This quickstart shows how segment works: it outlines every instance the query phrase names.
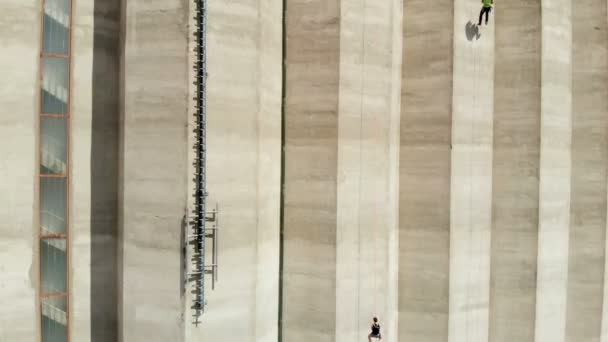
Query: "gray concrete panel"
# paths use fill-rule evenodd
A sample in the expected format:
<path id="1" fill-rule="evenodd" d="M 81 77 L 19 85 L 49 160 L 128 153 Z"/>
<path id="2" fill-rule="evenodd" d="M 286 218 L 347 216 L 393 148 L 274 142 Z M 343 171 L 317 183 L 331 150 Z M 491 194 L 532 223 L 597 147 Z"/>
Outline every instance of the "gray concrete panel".
<path id="1" fill-rule="evenodd" d="M 541 97 L 541 3 L 540 0 L 525 3 L 505 2 L 498 3 L 494 17 L 495 31 L 494 122 L 493 180 L 492 202 L 493 210 L 490 311 L 490 341 L 509 341 L 533 342 L 535 312 L 538 221 L 538 210 Z"/>
<path id="2" fill-rule="evenodd" d="M 450 194 L 450 146 L 451 142 L 453 38 L 454 34 L 453 1 L 440 1 L 436 6 L 429 6 L 428 1 L 405 1 L 403 11 L 404 21 L 401 125 L 400 192 L 399 222 L 400 226 L 399 287 L 399 340 L 414 340 L 424 342 L 445 342 L 448 338 L 448 329 Z M 462 33 L 458 27 L 458 34 Z"/>
<path id="3" fill-rule="evenodd" d="M 31 342 L 39 340 L 39 319 L 37 315 L 38 249 L 36 203 L 37 176 L 36 171 L 38 167 L 36 129 L 39 96 L 38 87 L 40 40 L 40 2 L 31 0 L 24 1 L 8 0 L 1 3 L 0 8 L 3 14 L 0 23 L 0 41 L 4 51 L 0 56 L 0 70 L 4 78 L 0 85 L 0 101 L 4 110 L 0 118 L 0 136 L 3 143 L 0 146 L 0 218 L 0 287 L 0 301 L 5 304 L 0 308 L 0 340 Z"/>
<path id="4" fill-rule="evenodd" d="M 71 338 L 78 341 L 107 342 L 117 341 L 117 272 L 116 245 L 117 241 L 118 157 L 119 82 L 119 47 L 120 1 L 97 1 L 75 1 L 73 22 L 72 105 L 71 131 L 72 135 L 72 216 L 71 225 L 72 295 Z"/>
<path id="5" fill-rule="evenodd" d="M 454 58 L 452 126 L 450 233 L 450 250 L 449 331 L 448 342 L 484 342 L 488 341 L 489 321 L 490 254 L 491 222 L 493 130 L 494 40 L 494 23 L 480 28 L 480 39 L 472 38 L 465 32 L 472 22 L 477 20 L 481 5 L 479 1 L 457 0 L 454 4 Z"/>
<path id="6" fill-rule="evenodd" d="M 586 342 L 599 340 L 601 331 L 601 323 L 605 252 L 606 218 L 606 173 L 608 153 L 607 129 L 608 125 L 608 60 L 606 38 L 606 1 L 583 0 L 572 3 L 572 29 L 573 40 L 572 59 L 572 104 L 573 108 L 572 125 L 572 180 L 568 286 L 566 335 L 568 341 Z"/>
<path id="7" fill-rule="evenodd" d="M 335 340 L 336 286 L 336 203 L 338 135 L 338 100 L 340 36 L 340 0 L 325 0 L 307 1 L 287 1 L 286 91 L 285 106 L 285 152 L 284 237 L 282 331 L 283 340 L 292 342 L 309 341 L 329 342 Z"/>
<path id="8" fill-rule="evenodd" d="M 401 68 L 400 60 L 401 52 L 400 45 L 395 46 L 395 40 L 401 39 L 401 15 L 402 3 L 394 1 L 378 2 L 366 0 L 356 0 L 341 2 L 340 43 L 340 88 L 338 153 L 336 295 L 336 341 L 352 341 L 369 335 L 372 317 L 377 316 L 383 328 L 383 340 L 397 341 L 396 320 L 391 318 L 396 311 L 396 279 L 389 276 L 388 269 L 397 269 L 396 248 L 389 248 L 390 241 L 396 234 L 398 180 L 396 173 L 399 160 L 395 148 L 398 140 L 400 86 L 393 75 L 399 75 Z"/>
<path id="9" fill-rule="evenodd" d="M 186 329 L 187 341 L 223 340 L 227 338 L 240 341 L 277 341 L 279 266 L 281 131 L 281 26 L 282 2 L 276 0 L 260 1 L 209 2 L 208 65 L 210 74 L 208 81 L 207 183 L 209 194 L 208 209 L 212 209 L 217 202 L 220 210 L 219 281 L 212 292 L 210 284 L 211 278 L 207 277 L 207 311 L 201 318 L 202 324 L 195 328 L 188 317 Z M 190 318 L 192 312 L 189 308 L 189 293 L 185 315 Z M 194 135 L 189 138 L 193 146 Z"/>
<path id="10" fill-rule="evenodd" d="M 179 341 L 183 339 L 182 278 L 182 231 L 185 222 L 187 187 L 187 101 L 188 89 L 187 38 L 187 8 L 184 1 L 130 1 L 126 3 L 123 60 L 124 111 L 121 123 L 122 142 L 121 207 L 121 243 L 120 252 L 122 265 L 120 302 L 121 318 L 119 341 Z"/>
<path id="11" fill-rule="evenodd" d="M 570 205 L 572 110 L 571 101 L 572 62 L 571 58 L 572 36 L 570 0 L 542 1 L 542 9 L 541 96 L 540 160 L 539 169 L 539 213 L 535 326 L 535 342 L 550 341 L 561 342 L 565 341 L 566 308 L 568 267 L 568 248 L 570 220 Z"/>

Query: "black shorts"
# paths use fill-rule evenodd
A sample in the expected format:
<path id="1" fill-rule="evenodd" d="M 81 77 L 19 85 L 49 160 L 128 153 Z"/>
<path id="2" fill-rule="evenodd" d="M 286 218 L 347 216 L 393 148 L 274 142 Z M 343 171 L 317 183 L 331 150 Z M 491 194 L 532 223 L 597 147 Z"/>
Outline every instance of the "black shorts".
<path id="1" fill-rule="evenodd" d="M 370 337 L 375 338 L 381 339 L 381 333 L 376 334 L 372 333 L 370 333 Z"/>

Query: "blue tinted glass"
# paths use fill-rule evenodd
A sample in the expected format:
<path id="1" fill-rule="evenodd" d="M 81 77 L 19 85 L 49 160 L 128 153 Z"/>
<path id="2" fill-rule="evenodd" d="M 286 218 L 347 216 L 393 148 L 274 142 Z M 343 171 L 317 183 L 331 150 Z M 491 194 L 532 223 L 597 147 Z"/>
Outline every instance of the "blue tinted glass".
<path id="1" fill-rule="evenodd" d="M 68 63 L 67 59 L 61 58 L 44 58 L 42 62 L 42 92 L 41 105 L 42 113 L 47 114 L 67 114 L 68 92 Z"/>
<path id="2" fill-rule="evenodd" d="M 66 174 L 67 170 L 67 147 L 66 120 L 63 118 L 43 118 L 41 120 L 41 126 L 40 130 L 41 138 L 40 164 L 41 170 L 41 174 Z"/>
<path id="3" fill-rule="evenodd" d="M 44 8 L 44 30 L 43 34 L 44 38 L 43 51 L 46 53 L 68 55 L 69 39 L 70 9 L 69 0 L 46 0 Z"/>

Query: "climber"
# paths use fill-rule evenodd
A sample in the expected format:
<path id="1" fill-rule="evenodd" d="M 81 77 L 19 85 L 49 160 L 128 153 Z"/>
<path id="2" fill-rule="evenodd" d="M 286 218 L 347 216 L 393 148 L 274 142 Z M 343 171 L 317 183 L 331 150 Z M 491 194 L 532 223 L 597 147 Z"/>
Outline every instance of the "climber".
<path id="1" fill-rule="evenodd" d="M 482 18 L 485 13 L 486 16 L 485 24 L 488 24 L 489 15 L 492 9 L 493 1 L 494 0 L 482 0 L 483 7 L 482 8 L 480 13 L 479 18 L 478 26 L 481 26 L 482 22 Z"/>
<path id="2" fill-rule="evenodd" d="M 368 336 L 368 341 L 371 342 L 372 337 L 373 338 L 376 338 L 380 340 L 382 339 L 380 331 L 380 324 L 378 323 L 378 319 L 375 317 L 373 317 L 373 323 L 371 326 L 371 332 Z"/>

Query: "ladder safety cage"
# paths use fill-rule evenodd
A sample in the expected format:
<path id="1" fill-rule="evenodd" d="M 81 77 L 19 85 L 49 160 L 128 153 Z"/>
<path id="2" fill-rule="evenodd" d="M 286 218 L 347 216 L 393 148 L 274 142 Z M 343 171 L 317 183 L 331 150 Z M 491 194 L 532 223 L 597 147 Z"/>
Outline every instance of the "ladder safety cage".
<path id="1" fill-rule="evenodd" d="M 207 303 L 205 299 L 205 275 L 211 275 L 212 279 L 211 285 L 213 290 L 217 281 L 218 207 L 208 212 L 206 208 L 207 197 L 206 178 L 206 100 L 207 91 L 206 86 L 207 74 L 206 45 L 207 21 L 207 0 L 194 0 L 195 6 L 195 24 L 196 30 L 194 34 L 195 40 L 195 79 L 196 93 L 194 97 L 196 122 L 195 134 L 196 140 L 195 183 L 195 207 L 191 221 L 192 233 L 187 236 L 188 244 L 193 252 L 190 262 L 191 268 L 188 274 L 188 281 L 192 283 L 192 307 L 195 325 L 200 323 L 199 318 L 204 313 Z M 206 239 L 211 239 L 212 245 L 212 262 L 208 265 L 205 260 L 206 252 Z"/>

